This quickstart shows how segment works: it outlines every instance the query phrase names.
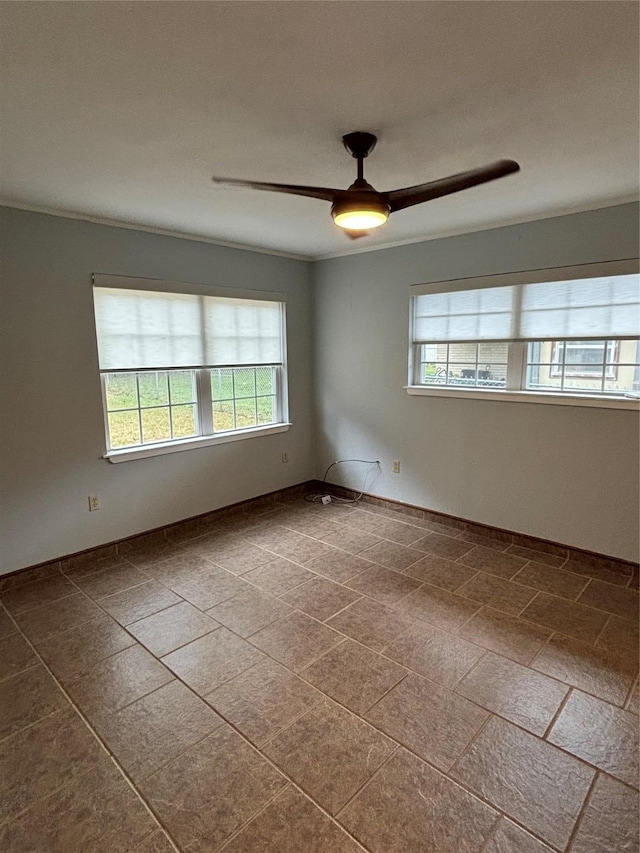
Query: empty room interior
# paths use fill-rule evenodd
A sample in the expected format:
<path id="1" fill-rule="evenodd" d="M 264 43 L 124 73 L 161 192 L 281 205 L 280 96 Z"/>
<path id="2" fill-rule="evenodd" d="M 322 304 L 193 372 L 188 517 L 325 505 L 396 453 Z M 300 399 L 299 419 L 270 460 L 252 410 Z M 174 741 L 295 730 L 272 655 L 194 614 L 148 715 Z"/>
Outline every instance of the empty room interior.
<path id="1" fill-rule="evenodd" d="M 0 203 L 1 265 L 0 851 L 13 853 L 638 853 L 638 644 L 640 325 L 639 224 L 639 5 L 635 2 L 368 2 L 83 2 L 0 2 Z"/>

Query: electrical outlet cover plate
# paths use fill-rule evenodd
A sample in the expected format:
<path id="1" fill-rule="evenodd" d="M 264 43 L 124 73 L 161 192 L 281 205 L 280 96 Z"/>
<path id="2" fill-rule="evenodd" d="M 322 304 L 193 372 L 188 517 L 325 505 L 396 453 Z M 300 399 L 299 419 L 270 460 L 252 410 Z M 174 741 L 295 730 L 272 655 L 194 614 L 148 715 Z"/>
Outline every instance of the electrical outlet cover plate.
<path id="1" fill-rule="evenodd" d="M 398 460 L 393 460 L 392 471 L 394 473 L 400 473 L 400 461 Z"/>
<path id="2" fill-rule="evenodd" d="M 89 495 L 88 498 L 89 511 L 96 511 L 100 509 L 100 505 L 99 496 L 95 495 Z"/>

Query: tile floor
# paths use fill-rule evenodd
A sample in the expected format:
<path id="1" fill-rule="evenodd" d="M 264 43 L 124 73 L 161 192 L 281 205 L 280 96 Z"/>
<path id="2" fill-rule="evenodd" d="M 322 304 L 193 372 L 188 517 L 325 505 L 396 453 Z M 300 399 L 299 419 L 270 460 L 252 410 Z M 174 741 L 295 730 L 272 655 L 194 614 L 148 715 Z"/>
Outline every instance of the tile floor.
<path id="1" fill-rule="evenodd" d="M 0 849 L 5 853 L 165 853 L 169 851 L 245 853 L 550 853 L 631 853 L 638 850 L 638 601 L 633 580 L 593 561 L 568 561 L 556 554 L 368 505 L 313 505 L 298 498 L 269 507 L 190 525 L 69 560 L 0 583 Z"/>

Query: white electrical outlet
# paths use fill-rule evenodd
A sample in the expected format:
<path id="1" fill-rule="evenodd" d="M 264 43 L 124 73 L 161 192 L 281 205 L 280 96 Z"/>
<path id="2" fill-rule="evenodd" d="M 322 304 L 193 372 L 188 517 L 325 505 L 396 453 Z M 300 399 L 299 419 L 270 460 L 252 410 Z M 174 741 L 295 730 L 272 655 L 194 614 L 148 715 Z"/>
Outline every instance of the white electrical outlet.
<path id="1" fill-rule="evenodd" d="M 393 460 L 392 467 L 392 472 L 397 474 L 400 473 L 400 461 L 398 460 Z"/>
<path id="2" fill-rule="evenodd" d="M 88 495 L 88 503 L 89 511 L 96 511 L 100 509 L 100 501 L 98 495 Z"/>
<path id="3" fill-rule="evenodd" d="M 288 463 L 289 461 L 289 459 L 288 452 L 283 452 L 282 455 L 282 463 Z"/>

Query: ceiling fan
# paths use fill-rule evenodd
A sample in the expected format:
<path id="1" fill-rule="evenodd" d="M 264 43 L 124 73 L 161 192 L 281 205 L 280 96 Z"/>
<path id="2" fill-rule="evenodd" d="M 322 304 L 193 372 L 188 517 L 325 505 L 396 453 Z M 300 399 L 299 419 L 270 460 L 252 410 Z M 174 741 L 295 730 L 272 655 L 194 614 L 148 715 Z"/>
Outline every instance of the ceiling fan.
<path id="1" fill-rule="evenodd" d="M 512 160 L 503 159 L 481 167 L 422 184 L 387 192 L 377 192 L 364 178 L 363 161 L 375 147 L 377 138 L 373 133 L 359 131 L 343 135 L 342 141 L 346 149 L 357 161 L 357 179 L 347 190 L 331 188 L 261 182 L 213 177 L 213 182 L 315 198 L 331 202 L 331 213 L 334 223 L 345 230 L 348 236 L 354 239 L 368 234 L 369 230 L 385 223 L 391 213 L 497 179 L 520 170 L 519 164 Z"/>

